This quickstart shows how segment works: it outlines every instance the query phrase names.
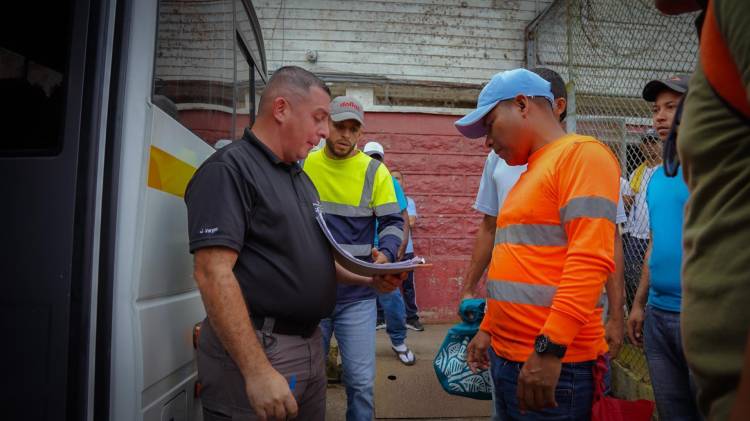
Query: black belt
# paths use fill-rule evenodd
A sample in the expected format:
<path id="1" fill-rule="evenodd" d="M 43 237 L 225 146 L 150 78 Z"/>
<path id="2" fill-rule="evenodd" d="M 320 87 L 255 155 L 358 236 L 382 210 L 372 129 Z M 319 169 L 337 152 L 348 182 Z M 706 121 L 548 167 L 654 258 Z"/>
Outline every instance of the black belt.
<path id="1" fill-rule="evenodd" d="M 271 333 L 294 336 L 300 336 L 304 338 L 309 338 L 314 334 L 318 327 L 320 321 L 309 322 L 292 321 L 270 317 L 256 316 L 252 316 L 251 319 L 255 328 L 266 333 Z"/>

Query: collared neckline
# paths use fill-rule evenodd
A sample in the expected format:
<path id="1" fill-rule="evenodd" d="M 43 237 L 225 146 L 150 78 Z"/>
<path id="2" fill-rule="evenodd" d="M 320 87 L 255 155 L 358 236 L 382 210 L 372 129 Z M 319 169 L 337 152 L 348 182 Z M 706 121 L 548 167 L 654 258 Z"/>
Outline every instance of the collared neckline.
<path id="1" fill-rule="evenodd" d="M 266 145 L 254 134 L 250 128 L 245 128 L 243 136 L 243 140 L 247 140 L 249 144 L 254 146 L 261 150 L 268 160 L 275 165 L 282 167 L 286 170 L 296 174 L 301 172 L 301 168 L 297 162 L 287 163 L 283 161 Z"/>

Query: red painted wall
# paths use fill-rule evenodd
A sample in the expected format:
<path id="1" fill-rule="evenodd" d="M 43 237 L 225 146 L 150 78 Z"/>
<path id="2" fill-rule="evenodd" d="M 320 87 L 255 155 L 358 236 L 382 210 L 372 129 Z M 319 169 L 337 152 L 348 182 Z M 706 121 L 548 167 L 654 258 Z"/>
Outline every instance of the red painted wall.
<path id="1" fill-rule="evenodd" d="M 463 276 L 470 258 L 474 238 L 482 216 L 472 208 L 488 150 L 483 145 L 483 139 L 469 140 L 460 135 L 453 126 L 456 116 L 367 112 L 364 142 L 374 140 L 381 143 L 385 150 L 385 162 L 389 169 L 401 171 L 404 175 L 407 195 L 413 198 L 416 204 L 419 217 L 413 236 L 416 254 L 426 257 L 434 267 L 416 271 L 417 302 L 424 321 L 431 322 L 457 321 L 458 296 L 463 282 Z"/>

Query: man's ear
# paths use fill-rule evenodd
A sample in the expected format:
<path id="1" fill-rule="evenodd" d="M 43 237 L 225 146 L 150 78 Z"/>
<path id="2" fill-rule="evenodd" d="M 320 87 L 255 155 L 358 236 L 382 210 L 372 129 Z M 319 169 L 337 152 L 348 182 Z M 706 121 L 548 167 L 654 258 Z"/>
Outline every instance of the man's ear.
<path id="1" fill-rule="evenodd" d="M 556 114 L 557 114 L 561 115 L 566 110 L 567 104 L 567 100 L 564 98 L 556 98 L 554 101 L 556 109 Z"/>
<path id="2" fill-rule="evenodd" d="M 514 101 L 516 105 L 520 109 L 522 117 L 526 117 L 529 111 L 529 103 L 530 101 L 528 97 L 522 94 L 520 94 L 516 96 Z"/>
<path id="3" fill-rule="evenodd" d="M 278 122 L 282 122 L 286 120 L 290 114 L 290 110 L 291 106 L 289 102 L 286 98 L 280 96 L 273 99 L 272 105 L 272 113 L 274 117 Z"/>

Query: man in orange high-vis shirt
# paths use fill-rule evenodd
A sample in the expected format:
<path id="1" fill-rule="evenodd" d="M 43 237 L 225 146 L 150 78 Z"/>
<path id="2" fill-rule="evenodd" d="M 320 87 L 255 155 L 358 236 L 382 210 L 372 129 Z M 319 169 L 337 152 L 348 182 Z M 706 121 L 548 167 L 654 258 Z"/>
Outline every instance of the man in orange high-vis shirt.
<path id="1" fill-rule="evenodd" d="M 496 408 L 501 419 L 518 419 L 524 411 L 529 419 L 586 419 L 590 417 L 594 385 L 592 371 L 596 359 L 607 351 L 602 320 L 601 293 L 608 274 L 614 270 L 613 249 L 620 173 L 617 161 L 609 149 L 594 138 L 564 132 L 555 118 L 549 82 L 523 68 L 496 74 L 479 94 L 478 109 L 456 122 L 457 129 L 469 138 L 487 136 L 486 144 L 510 165 L 529 165 L 508 195 L 498 217 L 495 244 L 489 269 L 487 310 L 479 331 L 468 347 L 467 359 L 473 369 L 490 367 L 496 394 Z"/>

